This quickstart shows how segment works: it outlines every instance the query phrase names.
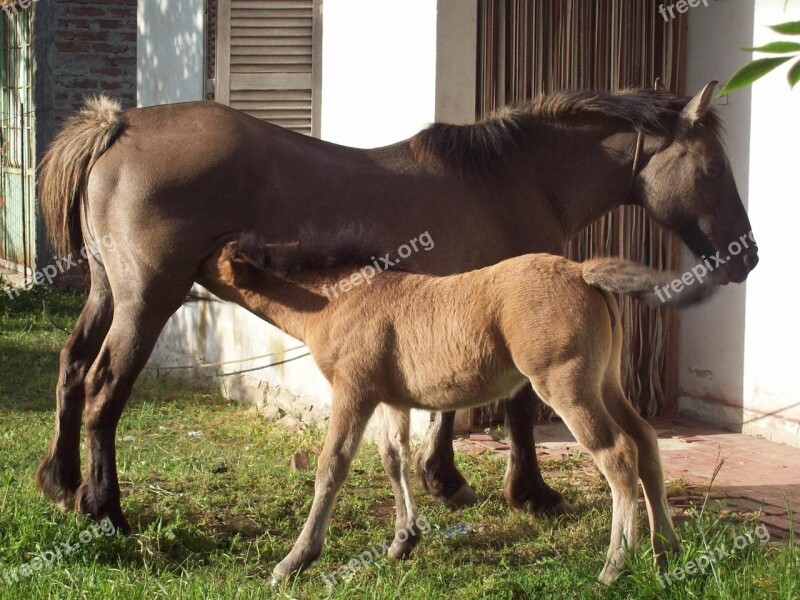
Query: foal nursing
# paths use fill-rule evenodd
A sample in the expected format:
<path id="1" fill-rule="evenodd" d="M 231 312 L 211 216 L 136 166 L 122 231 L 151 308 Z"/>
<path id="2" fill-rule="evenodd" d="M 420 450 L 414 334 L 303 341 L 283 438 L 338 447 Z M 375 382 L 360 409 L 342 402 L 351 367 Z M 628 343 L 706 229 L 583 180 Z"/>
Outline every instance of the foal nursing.
<path id="1" fill-rule="evenodd" d="M 612 292 L 628 294 L 659 307 L 653 289 L 674 277 L 618 259 L 598 259 L 579 264 L 557 256 L 539 254 L 523 255 L 477 271 L 442 278 L 391 270 L 329 302 L 320 289 L 354 272 L 371 255 L 339 247 L 322 254 L 300 244 L 266 245 L 247 235 L 228 243 L 204 263 L 203 283 L 217 295 L 240 303 L 306 344 L 333 389 L 332 415 L 324 447 L 318 461 L 313 504 L 303 530 L 288 556 L 274 569 L 276 580 L 309 566 L 320 555 L 335 496 L 345 480 L 368 420 L 377 408 L 381 419 L 380 454 L 392 485 L 396 506 L 396 536 L 387 554 L 395 558 L 407 555 L 420 538 L 406 533 L 418 517 L 409 481 L 409 409 L 448 410 L 465 408 L 508 397 L 528 381 L 591 454 L 611 487 L 613 502 L 611 542 L 599 581 L 610 584 L 626 565 L 626 551 L 634 552 L 636 540 L 638 478 L 643 484 L 656 559 L 663 563 L 665 551 L 680 549 L 668 510 L 656 434 L 628 403 L 619 380 L 622 337 L 618 307 Z M 674 307 L 698 301 L 710 291 L 705 287 L 695 286 L 665 303 Z"/>

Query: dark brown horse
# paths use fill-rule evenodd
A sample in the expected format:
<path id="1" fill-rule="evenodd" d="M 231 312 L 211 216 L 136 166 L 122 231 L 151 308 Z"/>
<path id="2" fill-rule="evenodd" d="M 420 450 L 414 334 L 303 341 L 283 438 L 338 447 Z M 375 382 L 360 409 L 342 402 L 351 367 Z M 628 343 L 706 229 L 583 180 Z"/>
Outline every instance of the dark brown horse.
<path id="1" fill-rule="evenodd" d="M 58 381 L 55 436 L 36 474 L 41 490 L 59 504 L 101 518 L 107 515 L 118 529 L 130 530 L 121 510 L 115 458 L 115 430 L 132 388 L 167 320 L 181 305 L 194 281 L 203 282 L 199 267 L 233 232 L 256 229 L 266 240 L 289 240 L 302 224 L 323 232 L 347 223 L 366 223 L 385 248 L 395 248 L 427 230 L 436 242 L 436 251 L 413 254 L 406 267 L 436 275 L 470 270 L 533 251 L 563 254 L 571 236 L 600 216 L 623 203 L 641 204 L 656 221 L 677 232 L 696 254 L 712 256 L 751 230 L 721 142 L 717 118 L 710 106 L 714 83 L 692 99 L 652 91 L 558 93 L 473 126 L 435 125 L 406 141 L 372 151 L 349 148 L 298 135 L 210 101 L 124 111 L 107 99 L 93 100 L 67 123 L 50 148 L 40 171 L 41 205 L 55 251 L 63 255 L 111 234 L 117 249 L 103 250 L 90 258 L 91 286 L 88 301 L 62 352 Z M 511 451 L 506 480 L 506 497 L 512 505 L 530 504 L 536 509 L 557 509 L 565 500 L 542 481 L 534 451 L 530 390 L 509 402 Z M 421 472 L 426 486 L 438 499 L 458 504 L 474 500 L 474 494 L 454 466 L 452 444 L 453 415 L 438 416 L 421 455 Z M 740 283 L 758 261 L 754 247 L 719 268 L 720 276 Z M 84 412 L 88 466 L 82 477 L 80 466 L 80 429 Z"/>

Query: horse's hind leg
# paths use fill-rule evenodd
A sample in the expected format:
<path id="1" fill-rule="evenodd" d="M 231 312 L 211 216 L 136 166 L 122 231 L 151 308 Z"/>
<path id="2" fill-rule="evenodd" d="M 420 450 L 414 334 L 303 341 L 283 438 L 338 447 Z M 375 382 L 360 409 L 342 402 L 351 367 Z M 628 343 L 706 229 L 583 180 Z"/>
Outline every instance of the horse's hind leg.
<path id="1" fill-rule="evenodd" d="M 61 352 L 59 376 L 56 391 L 56 406 L 55 433 L 49 448 L 39 465 L 36 474 L 38 488 L 64 511 L 73 508 L 74 495 L 81 482 L 80 459 L 80 434 L 85 395 L 84 380 L 98 353 L 111 323 L 113 312 L 113 302 L 104 269 L 96 263 L 92 264 L 92 281 L 88 299 L 76 325 Z"/>
<path id="2" fill-rule="evenodd" d="M 613 510 L 611 538 L 605 565 L 599 577 L 600 582 L 610 585 L 627 565 L 627 552 L 635 553 L 638 481 L 637 476 L 637 447 L 633 439 L 625 433 L 608 412 L 600 395 L 600 390 L 590 373 L 591 366 L 584 369 L 571 365 L 567 368 L 548 370 L 546 385 L 538 386 L 532 379 L 535 389 L 555 390 L 553 394 L 541 396 L 560 416 L 578 441 L 590 452 L 607 481 L 612 491 Z M 574 373 L 584 371 L 583 376 Z"/>
<path id="3" fill-rule="evenodd" d="M 116 529 L 129 533 L 130 528 L 122 513 L 115 458 L 115 438 L 117 425 L 136 379 L 146 363 L 164 325 L 181 303 L 191 286 L 191 278 L 182 284 L 174 279 L 138 288 L 128 285 L 121 289 L 114 288 L 115 303 L 112 323 L 96 359 L 86 377 L 86 406 L 85 413 L 87 460 L 87 470 L 75 497 L 76 509 L 99 520 L 107 516 Z"/>
<path id="4" fill-rule="evenodd" d="M 273 579 L 278 582 L 291 574 L 303 570 L 316 560 L 322 551 L 327 526 L 337 494 L 348 475 L 351 463 L 359 446 L 365 427 L 377 404 L 370 395 L 344 381 L 345 377 L 334 376 L 332 412 L 325 443 L 318 460 L 313 501 L 307 520 L 291 551 L 273 570 Z"/>
<path id="5" fill-rule="evenodd" d="M 537 398 L 530 385 L 526 385 L 513 397 L 506 401 L 506 427 L 509 432 L 510 452 L 504 483 L 506 502 L 513 508 L 522 509 L 528 506 L 532 511 L 550 514 L 557 514 L 568 512 L 572 509 L 571 505 L 561 494 L 549 487 L 542 477 L 535 450 L 534 425 Z"/>
<path id="6" fill-rule="evenodd" d="M 417 454 L 417 474 L 426 490 L 435 500 L 453 508 L 459 508 L 477 503 L 479 498 L 475 491 L 469 486 L 466 480 L 456 467 L 453 446 L 453 440 L 455 412 L 435 412 L 433 422 L 424 441 Z"/>
<path id="7" fill-rule="evenodd" d="M 603 394 L 607 408 L 617 422 L 636 443 L 638 450 L 638 474 L 644 489 L 647 508 L 651 531 L 651 536 L 655 560 L 659 566 L 666 566 L 666 551 L 680 551 L 680 542 L 673 525 L 669 512 L 662 468 L 656 434 L 651 426 L 639 416 L 627 400 L 620 385 L 616 382 L 605 386 Z"/>
<path id="8" fill-rule="evenodd" d="M 411 494 L 411 484 L 409 478 L 410 451 L 409 447 L 410 429 L 410 419 L 409 410 L 397 409 L 384 404 L 378 408 L 381 419 L 379 448 L 383 465 L 392 485 L 396 507 L 395 538 L 388 551 L 389 558 L 405 558 L 421 538 L 416 505 Z"/>

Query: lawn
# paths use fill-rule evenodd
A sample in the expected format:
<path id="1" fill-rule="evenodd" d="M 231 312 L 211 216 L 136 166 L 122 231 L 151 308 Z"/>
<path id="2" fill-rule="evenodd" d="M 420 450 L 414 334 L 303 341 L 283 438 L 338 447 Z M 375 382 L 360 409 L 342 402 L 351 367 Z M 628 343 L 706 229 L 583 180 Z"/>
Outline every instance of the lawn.
<path id="1" fill-rule="evenodd" d="M 610 499 L 605 483 L 583 454 L 543 463 L 547 478 L 576 505 L 576 513 L 552 519 L 508 510 L 500 493 L 504 463 L 492 454 L 458 456 L 459 465 L 486 500 L 481 505 L 455 512 L 433 503 L 417 485 L 416 498 L 431 529 L 410 560 L 394 563 L 382 555 L 330 587 L 322 578 L 393 535 L 394 511 L 391 490 L 373 443 L 363 445 L 336 507 L 323 557 L 309 571 L 273 590 L 269 572 L 290 548 L 305 519 L 312 498 L 314 458 L 321 447 L 323 431 L 289 432 L 278 428 L 251 409 L 231 403 L 218 395 L 169 380 L 140 380 L 118 430 L 118 461 L 124 508 L 136 533 L 130 537 L 109 534 L 74 513 L 63 515 L 36 491 L 32 475 L 51 435 L 58 352 L 82 305 L 82 296 L 36 288 L 13 300 L 0 294 L 0 598 L 266 598 L 546 598 L 800 598 L 799 553 L 793 545 L 741 541 L 758 526 L 757 516 L 748 519 L 702 510 L 681 515 L 679 527 L 685 551 L 669 565 L 696 571 L 662 588 L 645 542 L 633 560 L 632 570 L 609 589 L 594 582 L 603 564 L 610 526 Z M 310 453 L 312 470 L 290 471 L 289 457 L 298 450 Z M 705 567 L 707 554 L 726 555 Z M 641 510 L 641 540 L 645 541 L 645 514 Z M 703 573 L 691 567 L 704 564 Z"/>

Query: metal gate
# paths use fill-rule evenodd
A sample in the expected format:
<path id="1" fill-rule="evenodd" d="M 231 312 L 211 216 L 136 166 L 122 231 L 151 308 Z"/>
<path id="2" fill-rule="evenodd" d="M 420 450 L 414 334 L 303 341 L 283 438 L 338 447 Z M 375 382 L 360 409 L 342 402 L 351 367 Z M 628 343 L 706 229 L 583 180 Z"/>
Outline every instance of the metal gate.
<path id="1" fill-rule="evenodd" d="M 35 233 L 34 180 L 35 165 L 33 147 L 34 124 L 32 87 L 33 83 L 33 57 L 32 50 L 33 8 L 18 12 L 13 18 L 2 13 L 2 24 L 0 32 L 0 83 L 2 90 L 0 97 L 0 267 L 22 272 L 27 279 L 34 266 Z"/>

